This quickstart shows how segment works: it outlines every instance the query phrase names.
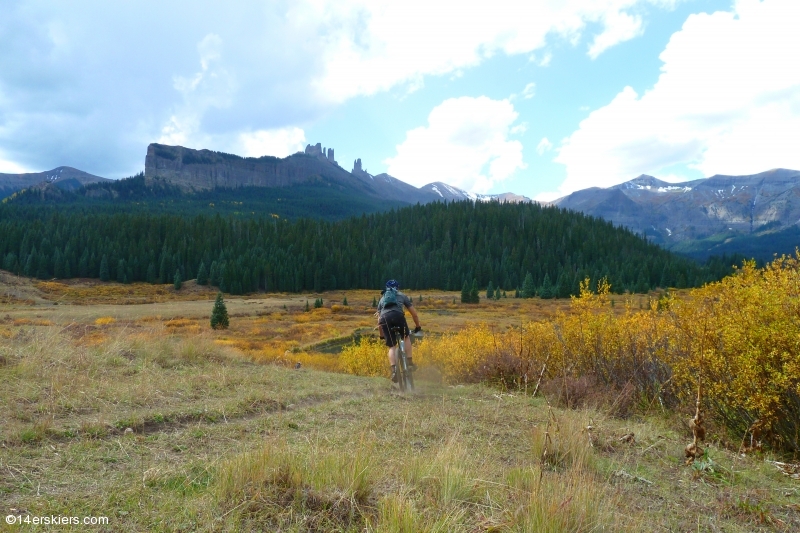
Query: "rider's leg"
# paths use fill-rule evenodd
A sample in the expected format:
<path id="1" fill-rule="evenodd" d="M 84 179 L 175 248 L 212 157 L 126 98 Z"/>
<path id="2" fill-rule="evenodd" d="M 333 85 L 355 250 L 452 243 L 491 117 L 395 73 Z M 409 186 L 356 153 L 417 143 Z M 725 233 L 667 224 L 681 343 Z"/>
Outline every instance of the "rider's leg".
<path id="1" fill-rule="evenodd" d="M 397 362 L 397 347 L 396 345 L 388 349 L 388 356 L 390 364 L 390 365 L 395 366 Z"/>

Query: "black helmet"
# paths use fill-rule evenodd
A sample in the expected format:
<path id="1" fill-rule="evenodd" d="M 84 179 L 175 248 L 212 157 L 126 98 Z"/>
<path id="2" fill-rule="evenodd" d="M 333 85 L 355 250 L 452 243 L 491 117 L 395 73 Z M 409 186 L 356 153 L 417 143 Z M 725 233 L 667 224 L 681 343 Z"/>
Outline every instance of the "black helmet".
<path id="1" fill-rule="evenodd" d="M 392 279 L 386 282 L 386 287 L 387 289 L 391 289 L 398 290 L 399 288 L 399 284 L 396 280 Z"/>

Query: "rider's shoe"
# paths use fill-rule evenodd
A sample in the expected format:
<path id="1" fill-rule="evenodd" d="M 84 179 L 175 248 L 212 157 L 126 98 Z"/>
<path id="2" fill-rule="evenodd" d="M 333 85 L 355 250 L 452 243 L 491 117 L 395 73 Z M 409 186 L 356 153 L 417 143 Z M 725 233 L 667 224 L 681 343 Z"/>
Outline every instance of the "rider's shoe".
<path id="1" fill-rule="evenodd" d="M 392 367 L 391 380 L 393 383 L 397 383 L 398 381 L 397 369 Z"/>
<path id="2" fill-rule="evenodd" d="M 408 360 L 407 362 L 409 371 L 413 371 L 412 372 L 417 370 L 417 365 L 412 362 L 414 361 Z"/>

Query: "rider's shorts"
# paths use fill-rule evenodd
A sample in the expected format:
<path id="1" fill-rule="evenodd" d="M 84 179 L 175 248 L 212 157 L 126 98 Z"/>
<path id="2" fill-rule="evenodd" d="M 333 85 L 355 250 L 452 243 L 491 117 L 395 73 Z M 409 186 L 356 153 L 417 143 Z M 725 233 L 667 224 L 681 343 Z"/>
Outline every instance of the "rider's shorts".
<path id="1" fill-rule="evenodd" d="M 391 334 L 390 330 L 394 327 L 398 327 L 402 328 L 403 334 L 403 338 L 411 334 L 404 314 L 401 310 L 387 310 L 380 317 L 378 323 L 383 333 L 383 337 L 385 342 L 388 347 L 393 347 L 396 343 Z"/>

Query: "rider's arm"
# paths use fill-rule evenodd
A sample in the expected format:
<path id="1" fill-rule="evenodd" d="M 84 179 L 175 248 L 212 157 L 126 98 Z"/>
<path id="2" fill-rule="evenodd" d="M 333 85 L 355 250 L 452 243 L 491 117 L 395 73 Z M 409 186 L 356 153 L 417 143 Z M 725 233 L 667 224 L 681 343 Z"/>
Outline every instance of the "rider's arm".
<path id="1" fill-rule="evenodd" d="M 413 306 L 408 306 L 407 308 L 410 313 L 417 328 L 421 328 L 416 310 Z"/>

